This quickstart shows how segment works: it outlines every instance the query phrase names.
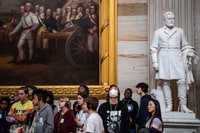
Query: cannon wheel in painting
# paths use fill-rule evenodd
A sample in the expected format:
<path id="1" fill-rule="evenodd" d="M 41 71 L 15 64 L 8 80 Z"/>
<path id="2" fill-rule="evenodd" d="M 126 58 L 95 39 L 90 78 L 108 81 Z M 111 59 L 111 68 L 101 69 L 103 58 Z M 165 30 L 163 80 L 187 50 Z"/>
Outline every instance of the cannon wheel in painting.
<path id="1" fill-rule="evenodd" d="M 87 67 L 91 66 L 92 60 L 91 54 L 89 54 L 87 46 L 87 37 L 86 33 L 83 33 L 81 29 L 77 29 L 73 31 L 72 31 L 68 37 L 65 43 L 65 55 L 67 59 L 70 63 L 71 64 L 76 68 L 89 68 Z"/>

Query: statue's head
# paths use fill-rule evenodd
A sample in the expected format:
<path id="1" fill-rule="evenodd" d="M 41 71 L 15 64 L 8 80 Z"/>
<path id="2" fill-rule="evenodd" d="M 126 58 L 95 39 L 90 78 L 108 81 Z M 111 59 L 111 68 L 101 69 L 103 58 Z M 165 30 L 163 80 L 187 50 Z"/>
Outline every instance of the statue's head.
<path id="1" fill-rule="evenodd" d="M 174 18 L 175 16 L 173 12 L 169 11 L 165 12 L 163 16 L 164 16 L 164 25 L 169 28 L 173 28 L 174 26 Z"/>

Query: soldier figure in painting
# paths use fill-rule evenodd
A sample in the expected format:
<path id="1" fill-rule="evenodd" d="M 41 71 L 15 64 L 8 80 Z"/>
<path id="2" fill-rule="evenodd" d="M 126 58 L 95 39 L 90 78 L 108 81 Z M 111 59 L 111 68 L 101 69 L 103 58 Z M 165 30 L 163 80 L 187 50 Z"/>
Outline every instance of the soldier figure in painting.
<path id="1" fill-rule="evenodd" d="M 183 29 L 174 26 L 174 16 L 175 16 L 173 12 L 168 11 L 164 13 L 164 27 L 160 28 L 155 31 L 153 40 L 152 44 L 150 48 L 150 52 L 152 60 L 153 66 L 156 72 L 156 80 L 157 80 L 162 84 L 160 84 L 163 90 L 166 106 L 165 111 L 168 112 L 172 111 L 172 98 L 170 85 L 170 81 L 175 80 L 177 84 L 178 88 L 178 95 L 180 108 L 181 112 L 190 113 L 194 112 L 187 108 L 187 100 L 186 93 L 189 87 L 189 84 L 194 81 L 191 69 L 192 60 L 196 57 L 194 49 L 187 41 L 184 33 Z"/>
<path id="2" fill-rule="evenodd" d="M 19 54 L 19 62 L 18 60 L 17 64 L 24 64 L 25 62 L 25 57 L 24 55 L 25 53 L 23 49 L 23 46 L 25 43 L 27 39 L 29 52 L 28 61 L 26 62 L 29 66 L 32 62 L 33 52 L 34 44 L 34 40 L 33 42 L 34 36 L 33 32 L 35 31 L 39 24 L 39 22 L 36 16 L 36 15 L 31 12 L 32 4 L 33 3 L 27 2 L 25 4 L 25 12 L 22 16 L 20 21 L 15 28 L 9 35 L 12 36 L 14 34 L 16 34 L 22 27 L 22 32 L 17 46 Z"/>

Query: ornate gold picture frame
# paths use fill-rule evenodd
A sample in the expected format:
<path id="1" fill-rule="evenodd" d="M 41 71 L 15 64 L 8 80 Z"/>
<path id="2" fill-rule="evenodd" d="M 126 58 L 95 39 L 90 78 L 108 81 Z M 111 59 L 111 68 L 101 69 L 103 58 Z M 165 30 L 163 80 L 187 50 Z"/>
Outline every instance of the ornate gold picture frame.
<path id="1" fill-rule="evenodd" d="M 117 39 L 117 1 L 115 0 L 100 0 L 99 3 L 99 16 L 100 16 L 99 20 L 99 25 L 100 29 L 99 34 L 99 45 L 100 43 L 99 50 L 99 84 L 97 85 L 88 85 L 90 89 L 90 94 L 95 96 L 101 99 L 105 99 L 106 91 L 111 84 L 115 84 L 117 83 L 116 64 L 116 57 L 117 53 L 116 49 Z M 39 88 L 41 88 L 49 90 L 53 92 L 56 99 L 62 96 L 67 96 L 71 98 L 75 98 L 77 93 L 77 89 L 79 85 L 35 85 Z M 0 97 L 4 96 L 8 96 L 14 93 L 20 86 L 18 84 L 17 86 L 13 85 L 8 85 L 4 86 L 0 86 Z"/>

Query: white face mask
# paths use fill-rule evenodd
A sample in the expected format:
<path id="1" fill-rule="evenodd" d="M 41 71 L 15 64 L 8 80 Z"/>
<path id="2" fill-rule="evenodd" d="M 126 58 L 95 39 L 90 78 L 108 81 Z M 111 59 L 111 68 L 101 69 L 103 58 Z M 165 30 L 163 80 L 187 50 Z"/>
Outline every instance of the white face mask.
<path id="1" fill-rule="evenodd" d="M 173 14 L 169 14 L 165 16 L 164 21 L 165 26 L 167 26 L 169 28 L 173 28 L 174 26 L 174 15 Z"/>

